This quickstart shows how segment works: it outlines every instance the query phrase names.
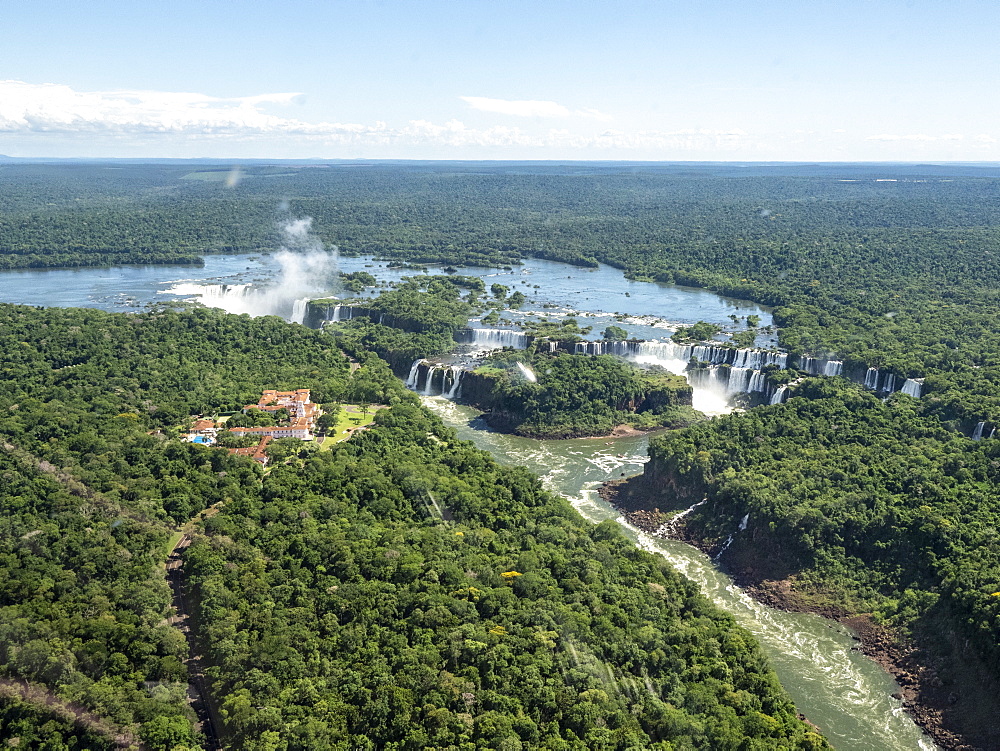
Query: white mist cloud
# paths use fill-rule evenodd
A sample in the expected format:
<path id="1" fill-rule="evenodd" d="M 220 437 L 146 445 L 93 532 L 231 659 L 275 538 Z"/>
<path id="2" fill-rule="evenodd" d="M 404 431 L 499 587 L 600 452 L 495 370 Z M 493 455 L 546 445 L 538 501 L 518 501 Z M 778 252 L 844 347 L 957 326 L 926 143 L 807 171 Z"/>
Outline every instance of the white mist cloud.
<path id="1" fill-rule="evenodd" d="M 312 217 L 288 218 L 278 226 L 284 240 L 273 258 L 277 268 L 273 280 L 264 286 L 256 286 L 252 283 L 231 285 L 217 284 L 206 285 L 180 281 L 162 293 L 191 299 L 209 307 L 219 308 L 234 314 L 247 314 L 252 316 L 277 315 L 301 323 L 307 300 L 336 293 L 339 288 L 338 268 L 339 256 L 337 246 L 328 251 L 321 240 L 312 231 Z"/>
<path id="2" fill-rule="evenodd" d="M 565 106 L 553 101 L 539 100 L 507 100 L 483 97 L 461 96 L 460 98 L 476 110 L 484 111 L 519 117 L 542 118 L 563 117 L 580 117 L 606 120 L 611 118 L 594 109 L 590 108 L 571 110 Z"/>

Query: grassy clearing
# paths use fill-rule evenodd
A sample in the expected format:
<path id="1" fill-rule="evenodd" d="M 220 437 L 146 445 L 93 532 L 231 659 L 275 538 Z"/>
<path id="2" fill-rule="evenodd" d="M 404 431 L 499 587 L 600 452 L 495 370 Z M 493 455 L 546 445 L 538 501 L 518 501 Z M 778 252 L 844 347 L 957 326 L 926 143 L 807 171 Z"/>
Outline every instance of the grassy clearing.
<path id="1" fill-rule="evenodd" d="M 356 405 L 342 405 L 342 409 L 338 416 L 338 420 L 335 428 L 331 429 L 320 445 L 320 450 L 328 450 L 335 444 L 348 439 L 357 428 L 370 425 L 373 421 L 378 408 L 370 406 L 367 414 L 363 414 L 360 407 Z"/>
<path id="2" fill-rule="evenodd" d="M 168 557 L 175 547 L 180 541 L 184 533 L 183 527 L 172 532 L 166 544 L 164 553 L 162 557 L 164 560 Z"/>

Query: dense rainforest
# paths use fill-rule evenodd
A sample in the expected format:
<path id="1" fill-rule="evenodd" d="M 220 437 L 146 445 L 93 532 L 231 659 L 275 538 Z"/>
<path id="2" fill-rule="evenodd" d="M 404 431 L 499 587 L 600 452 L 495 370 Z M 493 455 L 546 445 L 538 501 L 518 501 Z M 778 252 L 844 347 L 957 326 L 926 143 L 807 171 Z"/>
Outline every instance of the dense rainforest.
<path id="1" fill-rule="evenodd" d="M 901 377 L 929 377 L 923 392 L 934 397 L 943 417 L 967 420 L 1000 419 L 999 366 L 991 332 L 999 331 L 1000 247 L 1000 172 L 984 167 L 845 165 L 600 165 L 378 164 L 352 163 L 253 165 L 240 169 L 240 181 L 230 180 L 231 166 L 79 164 L 0 164 L 0 266 L 8 268 L 140 262 L 187 262 L 203 253 L 269 250 L 279 246 L 283 207 L 314 217 L 313 227 L 328 246 L 413 263 L 510 265 L 529 255 L 582 264 L 611 263 L 636 278 L 699 286 L 774 306 L 782 344 L 791 351 L 890 369 Z"/>
<path id="2" fill-rule="evenodd" d="M 704 417 L 691 407 L 692 390 L 684 378 L 662 370 L 643 369 L 608 355 L 594 356 L 561 352 L 551 353 L 544 347 L 525 351 L 499 351 L 492 354 L 470 374 L 463 376 L 462 399 L 489 411 L 486 418 L 491 427 L 519 435 L 541 438 L 565 438 L 608 435 L 618 426 L 627 425 L 637 428 L 680 427 Z"/>
<path id="3" fill-rule="evenodd" d="M 716 419 L 652 439 L 646 473 L 632 481 L 649 507 L 678 508 L 706 499 L 683 518 L 688 536 L 715 551 L 733 534 L 723 561 L 747 572 L 751 580 L 792 582 L 791 606 L 836 613 L 866 613 L 918 646 L 918 662 L 930 671 L 923 677 L 948 697 L 945 719 L 981 748 L 994 748 L 1000 740 L 994 722 L 1000 662 L 996 625 L 1000 622 L 1000 543 L 998 537 L 1000 447 L 993 439 L 976 442 L 944 426 L 925 402 L 897 394 L 885 402 L 843 379 L 807 379 L 788 402 Z"/>
<path id="4" fill-rule="evenodd" d="M 593 527 L 523 471 L 500 467 L 423 411 L 381 360 L 356 346 L 346 356 L 330 335 L 268 317 L 255 319 L 205 310 L 157 310 L 138 315 L 0 305 L 0 735 L 10 746 L 55 750 L 93 748 L 195 749 L 204 743 L 187 700 L 189 649 L 199 650 L 207 679 L 204 688 L 226 747 L 251 749 L 372 748 L 531 748 L 816 749 L 828 746 L 799 719 L 755 642 L 660 559 L 635 549 L 612 523 Z M 264 388 L 310 388 L 316 401 L 384 403 L 373 428 L 329 449 L 306 444 L 265 473 L 250 459 L 177 439 L 191 416 L 232 409 L 255 400 Z M 164 566 L 175 530 L 209 506 L 182 558 L 194 605 L 194 641 L 171 624 L 171 593 Z"/>
<path id="5" fill-rule="evenodd" d="M 803 381 L 789 402 L 695 425 L 652 442 L 649 473 L 664 480 L 653 503 L 663 508 L 710 499 L 689 516 L 689 531 L 711 547 L 749 518 L 727 555 L 764 566 L 801 596 L 853 613 L 865 613 L 919 646 L 918 658 L 940 675 L 949 723 L 989 748 L 995 711 L 1000 554 L 996 547 L 994 440 L 969 441 L 978 422 L 1000 426 L 1000 172 L 993 167 L 914 165 L 540 165 L 330 163 L 317 165 L 249 165 L 232 181 L 229 165 L 0 165 L 0 268 L 143 262 L 188 262 L 203 254 L 278 248 L 285 209 L 314 217 L 313 230 L 343 253 L 370 253 L 405 264 L 514 265 L 529 255 L 583 265 L 610 263 L 635 278 L 698 286 L 772 306 L 781 344 L 793 353 L 842 359 L 847 370 L 876 366 L 902 377 L 923 378 L 922 400 L 896 395 L 885 404 L 846 382 Z M 74 599 L 78 580 L 38 574 L 46 602 L 26 601 L 44 615 L 5 631 L 41 644 L 3 657 L 10 675 L 29 677 L 121 724 L 148 733 L 190 732 L 182 702 L 168 691 L 184 646 L 155 632 L 168 592 L 150 571 L 168 527 L 217 498 L 231 498 L 192 549 L 203 585 L 223 598 L 219 613 L 204 613 L 227 644 L 216 651 L 217 681 L 275 703 L 234 707 L 246 738 L 294 722 L 314 693 L 297 695 L 290 675 L 316 683 L 321 651 L 252 683 L 237 667 L 266 654 L 269 612 L 285 623 L 319 610 L 344 627 L 339 578 L 376 558 L 387 572 L 371 584 L 390 593 L 370 598 L 407 615 L 426 608 L 393 592 L 409 529 L 429 531 L 420 553 L 494 581 L 441 539 L 445 522 L 472 539 L 497 525 L 453 503 L 433 522 L 442 488 L 428 486 L 427 503 L 399 477 L 384 481 L 394 506 L 369 512 L 388 530 L 377 547 L 311 576 L 337 577 L 324 597 L 294 588 L 300 545 L 289 554 L 277 531 L 317 526 L 315 541 L 339 539 L 353 552 L 365 533 L 346 509 L 367 509 L 368 499 L 330 495 L 313 479 L 279 466 L 263 483 L 283 482 L 308 516 L 266 517 L 272 495 L 238 478 L 256 476 L 243 462 L 215 456 L 207 468 L 199 449 L 174 443 L 169 431 L 186 415 L 238 404 L 245 384 L 304 382 L 331 399 L 396 400 L 407 420 L 422 421 L 368 350 L 385 355 L 399 374 L 414 359 L 451 349 L 455 322 L 483 291 L 435 281 L 434 288 L 402 289 L 371 315 L 339 326 L 336 348 L 327 337 L 311 340 L 332 358 L 309 379 L 302 359 L 280 360 L 300 337 L 273 322 L 249 335 L 255 350 L 238 353 L 219 317 L 168 312 L 123 321 L 169 321 L 179 345 L 149 350 L 129 336 L 124 358 L 84 354 L 117 341 L 96 336 L 91 313 L 16 312 L 31 323 L 5 331 L 3 360 L 12 408 L 5 471 L 34 516 L 2 539 L 20 554 L 58 555 L 54 547 L 38 548 L 42 532 L 69 543 L 57 552 L 64 571 L 83 572 L 89 547 L 72 542 L 88 528 L 113 541 L 108 584 L 86 580 L 143 636 L 135 654 L 106 633 L 78 626 L 98 610 Z M 385 458 L 376 436 L 392 429 L 390 411 L 362 441 L 300 460 L 321 475 L 340 478 L 363 445 Z M 497 731 L 529 747 L 544 735 L 545 708 L 528 696 L 510 696 L 512 713 L 533 721 Z M 79 509 L 92 483 L 125 511 L 140 505 L 155 527 L 136 530 L 131 516 L 81 523 L 94 502 Z M 225 617 L 251 585 L 273 606 L 241 631 Z M 126 446 L 142 465 L 170 460 L 177 486 L 132 477 L 124 467 Z M 436 427 L 424 430 L 429 444 L 399 449 L 430 462 L 456 444 Z M 161 729 L 146 728 L 152 694 L 120 673 L 157 683 Z M 594 727 L 559 714 L 558 735 L 565 743 Z M 412 326 L 425 315 L 416 293 L 437 295 L 435 326 Z M 349 376 L 338 346 L 362 361 L 375 382 Z M 368 730 L 334 720 L 314 731 L 338 738 Z M 618 738 L 658 737 L 651 724 L 617 726 Z M 420 636 L 443 656 L 442 625 L 434 622 Z M 412 702 L 445 689 L 427 683 L 405 687 Z M 145 599 L 131 600 L 121 578 L 142 583 Z M 281 349 L 271 372 L 260 371 L 273 340 Z M 117 715 L 105 711 L 96 691 L 113 691 Z M 376 323 L 376 314 L 407 323 L 412 332 Z M 498 623 L 469 596 L 482 625 Z M 81 646 L 93 642 L 99 660 L 92 664 Z M 372 674 L 349 678 L 371 692 Z M 403 663 L 386 663 L 377 675 L 394 675 Z M 219 563 L 227 550 L 238 556 L 233 568 Z M 455 702 L 446 715 L 474 714 Z M 189 340 L 204 353 L 186 361 Z M 677 748 L 709 743 L 678 739 Z M 475 482 L 473 468 L 455 482 Z M 60 658 L 70 672 L 51 672 Z M 249 585 L 234 579 L 246 567 Z"/>

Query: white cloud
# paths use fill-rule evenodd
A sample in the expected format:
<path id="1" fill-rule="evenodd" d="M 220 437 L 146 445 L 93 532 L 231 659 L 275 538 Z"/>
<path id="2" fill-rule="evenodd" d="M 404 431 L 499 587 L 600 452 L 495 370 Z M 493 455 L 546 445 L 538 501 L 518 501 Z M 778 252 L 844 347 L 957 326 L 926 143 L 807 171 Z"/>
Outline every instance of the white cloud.
<path id="1" fill-rule="evenodd" d="M 893 142 L 903 141 L 918 142 L 931 142 L 939 140 L 939 137 L 925 134 L 910 134 L 906 135 L 890 134 L 879 134 L 866 137 L 866 140 L 870 141 Z M 949 140 L 955 140 L 952 135 Z"/>
<path id="2" fill-rule="evenodd" d="M 0 82 L 0 132 L 101 132 L 220 133 L 273 132 L 306 125 L 263 113 L 259 108 L 264 104 L 287 104 L 300 94 L 292 93 L 267 94 L 241 98 L 219 98 L 196 93 L 131 90 L 82 92 L 60 84 L 33 84 L 9 80 Z"/>
<path id="3" fill-rule="evenodd" d="M 519 117 L 543 118 L 562 117 L 579 117 L 606 120 L 610 118 L 597 110 L 590 108 L 571 110 L 565 106 L 553 101 L 537 100 L 506 100 L 482 97 L 463 96 L 459 97 L 475 110 L 490 112 Z"/>
<path id="4" fill-rule="evenodd" d="M 369 124 L 320 122 L 308 123 L 263 112 L 263 105 L 287 105 L 301 95 L 296 93 L 263 94 L 245 97 L 223 98 L 194 93 L 131 90 L 82 92 L 60 84 L 33 84 L 17 81 L 0 81 L 0 135 L 48 139 L 77 135 L 91 139 L 140 139 L 148 143 L 187 142 L 272 142 L 276 138 L 329 146 L 346 146 L 363 148 L 426 147 L 475 147 L 491 149 L 516 148 L 530 153 L 556 148 L 576 153 L 586 149 L 665 152 L 683 152 L 714 148 L 728 148 L 743 142 L 746 134 L 739 130 L 624 131 L 582 132 L 565 128 L 527 131 L 515 126 L 500 125 L 475 129 L 456 119 L 441 124 L 418 118 L 398 127 L 379 120 Z M 467 97 L 471 105 L 523 115 L 553 116 L 557 113 L 577 114 L 553 102 L 509 102 Z"/>

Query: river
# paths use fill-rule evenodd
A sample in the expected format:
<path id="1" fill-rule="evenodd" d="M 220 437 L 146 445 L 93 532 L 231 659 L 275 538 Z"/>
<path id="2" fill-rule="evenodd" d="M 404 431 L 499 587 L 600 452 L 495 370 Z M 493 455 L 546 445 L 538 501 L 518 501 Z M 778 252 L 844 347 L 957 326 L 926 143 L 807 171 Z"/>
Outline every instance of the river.
<path id="1" fill-rule="evenodd" d="M 211 255 L 204 257 L 204 265 L 129 266 L 0 271 L 0 301 L 34 306 L 91 307 L 120 312 L 135 312 L 155 303 L 194 301 L 236 313 L 273 314 L 291 318 L 295 300 L 335 295 L 346 300 L 359 296 L 340 288 L 336 272 L 367 271 L 385 285 L 429 273 L 442 273 L 440 268 L 412 269 L 393 267 L 370 256 L 340 257 L 331 253 L 298 254 L 280 252 L 272 253 Z M 677 325 L 704 320 L 733 331 L 742 328 L 729 317 L 758 316 L 762 328 L 773 324 L 770 310 L 751 302 L 719 296 L 707 290 L 627 280 L 621 271 L 605 265 L 590 269 L 539 259 L 527 259 L 524 264 L 508 269 L 461 267 L 460 274 L 482 278 L 487 288 L 496 283 L 524 293 L 527 299 L 521 310 L 503 312 L 513 328 L 519 322 L 575 315 L 583 326 L 593 326 L 595 339 L 607 325 L 619 325 L 638 339 L 667 339 Z M 776 345 L 774 337 L 762 331 L 757 340 L 759 346 Z M 378 294 L 385 286 L 366 290 L 362 295 Z"/>
<path id="2" fill-rule="evenodd" d="M 562 494 L 589 521 L 617 520 L 640 547 L 665 557 L 678 571 L 694 581 L 715 605 L 728 612 L 760 641 L 781 681 L 801 712 L 817 725 L 838 751 L 932 751 L 938 748 L 905 712 L 900 701 L 890 696 L 899 689 L 890 675 L 858 650 L 849 630 L 837 623 L 814 615 L 791 613 L 769 608 L 753 600 L 699 550 L 680 542 L 655 538 L 628 525 L 619 513 L 601 499 L 596 490 L 605 481 L 639 473 L 646 459 L 647 437 L 634 437 L 543 441 L 502 434 L 486 429 L 475 410 L 438 397 L 424 397 L 421 401 L 466 439 L 492 454 L 500 462 L 523 466 L 540 476 L 547 489 Z"/>
<path id="3" fill-rule="evenodd" d="M 666 557 L 678 570 L 696 582 L 713 603 L 729 612 L 763 644 L 781 680 L 799 708 L 842 751 L 907 751 L 936 748 L 890 695 L 899 689 L 889 675 L 855 649 L 850 633 L 840 625 L 814 616 L 776 611 L 754 602 L 700 552 L 684 543 L 655 539 L 625 524 L 628 534 L 641 546 Z M 206 256 L 204 266 L 138 266 L 0 272 L 0 301 L 43 306 L 78 306 L 134 312 L 159 303 L 192 299 L 237 313 L 291 315 L 297 299 L 337 294 L 336 271 L 369 271 L 383 284 L 425 272 L 393 268 L 370 257 L 313 259 L 309 261 L 277 253 Z M 673 326 L 704 320 L 738 331 L 732 316 L 758 315 L 763 327 L 771 323 L 770 311 L 749 302 L 724 298 L 704 290 L 630 281 L 612 267 L 585 269 L 543 260 L 532 260 L 512 269 L 463 268 L 459 272 L 523 291 L 528 299 L 523 311 L 503 314 L 512 320 L 573 315 L 598 332 L 610 323 L 624 327 L 632 336 L 647 339 L 668 338 Z M 502 462 L 524 466 L 540 475 L 548 488 L 565 496 L 588 520 L 624 519 L 600 499 L 595 489 L 606 480 L 639 472 L 646 458 L 646 437 L 539 442 L 483 430 L 474 410 L 440 398 L 425 398 L 423 402 L 459 432 Z M 771 346 L 775 340 L 762 331 L 757 346 Z"/>

